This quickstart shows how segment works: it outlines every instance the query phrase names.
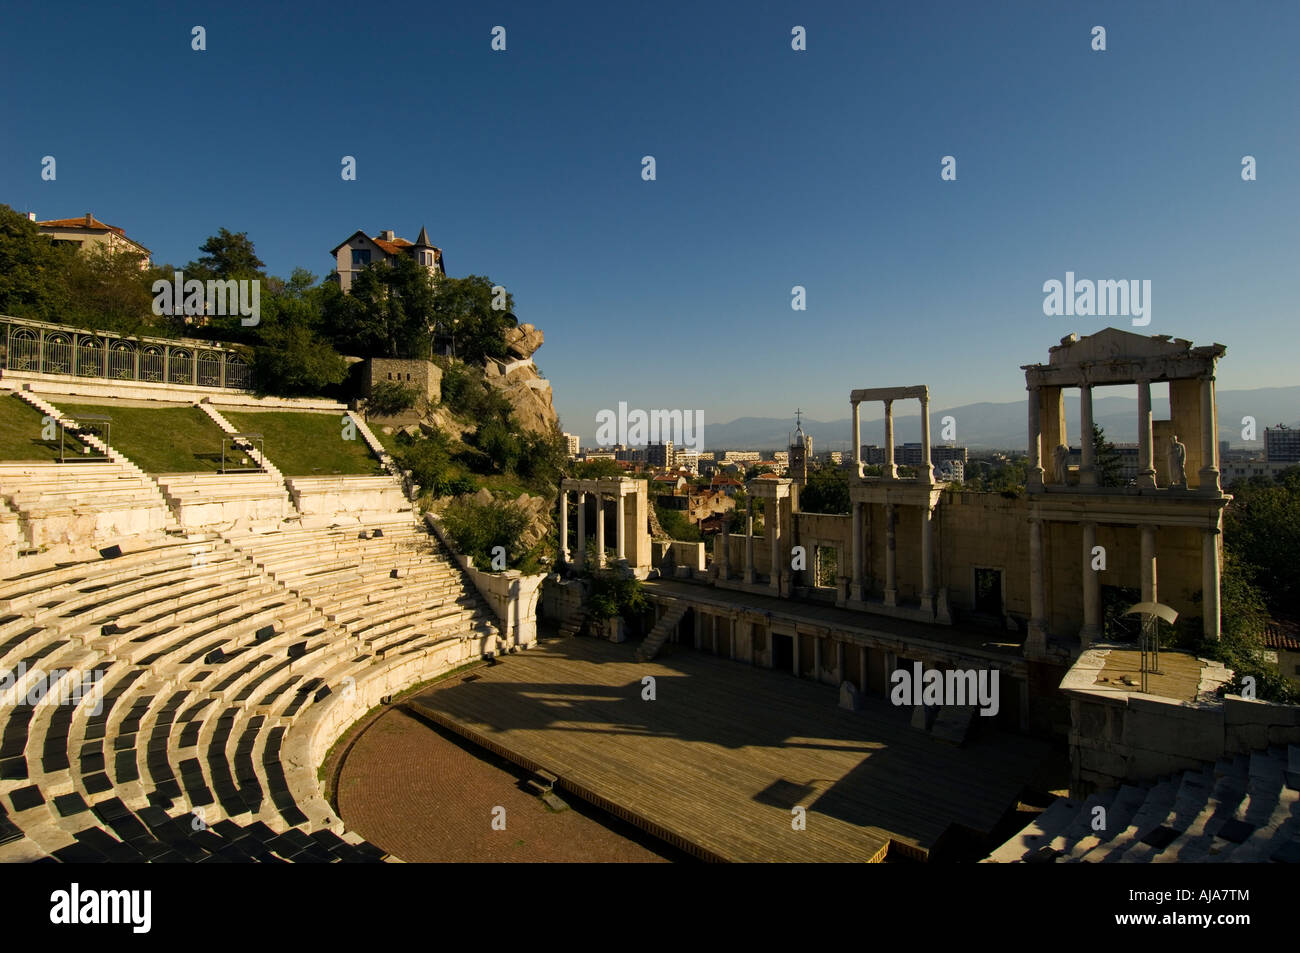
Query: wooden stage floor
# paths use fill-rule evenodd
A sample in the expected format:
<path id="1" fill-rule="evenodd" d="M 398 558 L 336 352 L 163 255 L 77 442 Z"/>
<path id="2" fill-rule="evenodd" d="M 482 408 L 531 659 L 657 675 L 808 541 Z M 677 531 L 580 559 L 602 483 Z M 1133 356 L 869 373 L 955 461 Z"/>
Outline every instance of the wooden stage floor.
<path id="1" fill-rule="evenodd" d="M 1048 752 L 1045 743 L 988 729 L 959 749 L 909 727 L 911 710 L 868 698 L 865 711 L 851 712 L 837 708 L 838 689 L 688 650 L 645 664 L 634 659 L 635 642 L 617 644 L 585 638 L 547 639 L 537 647 L 435 685 L 407 703 L 419 713 L 532 770 L 544 769 L 559 777 L 557 788 L 584 798 L 695 855 L 715 861 L 881 861 L 889 850 L 924 858 L 951 823 L 988 833 L 1010 807 Z M 643 676 L 655 676 L 656 699 L 642 700 Z M 794 806 L 806 808 L 806 829 L 793 829 Z"/>

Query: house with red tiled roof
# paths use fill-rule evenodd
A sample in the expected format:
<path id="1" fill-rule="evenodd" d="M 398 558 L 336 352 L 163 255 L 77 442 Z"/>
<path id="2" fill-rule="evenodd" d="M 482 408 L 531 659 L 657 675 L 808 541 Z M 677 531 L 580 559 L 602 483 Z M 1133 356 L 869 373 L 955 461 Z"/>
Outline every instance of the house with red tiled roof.
<path id="1" fill-rule="evenodd" d="M 336 270 L 341 289 L 345 293 L 349 293 L 356 275 L 369 265 L 384 261 L 391 262 L 402 256 L 410 257 L 437 277 L 445 276 L 442 250 L 431 244 L 426 228 L 422 227 L 415 243 L 397 236 L 393 230 L 384 230 L 372 237 L 359 230 L 329 252 L 336 258 Z"/>
<path id="2" fill-rule="evenodd" d="M 141 270 L 150 267 L 150 250 L 127 237 L 121 227 L 110 225 L 96 219 L 91 212 L 80 217 L 35 222 L 41 234 L 47 235 L 57 244 L 71 245 L 85 251 L 92 246 L 105 246 L 116 252 L 124 252 L 142 255 Z M 29 219 L 35 220 L 34 213 L 28 213 Z"/>
<path id="3" fill-rule="evenodd" d="M 1295 685 L 1300 688 L 1300 623 L 1293 619 L 1277 620 L 1268 621 L 1262 641 L 1266 653 L 1274 653 L 1281 673 Z"/>

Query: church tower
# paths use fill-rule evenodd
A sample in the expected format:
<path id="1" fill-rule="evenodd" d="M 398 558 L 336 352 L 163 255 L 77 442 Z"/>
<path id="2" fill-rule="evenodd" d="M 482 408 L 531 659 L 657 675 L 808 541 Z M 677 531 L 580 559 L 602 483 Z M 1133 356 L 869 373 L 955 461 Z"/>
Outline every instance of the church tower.
<path id="1" fill-rule="evenodd" d="M 801 426 L 801 410 L 796 410 L 796 430 L 791 436 L 788 451 L 788 464 L 789 476 L 797 487 L 807 485 L 808 464 L 812 454 L 812 438 L 804 433 Z"/>

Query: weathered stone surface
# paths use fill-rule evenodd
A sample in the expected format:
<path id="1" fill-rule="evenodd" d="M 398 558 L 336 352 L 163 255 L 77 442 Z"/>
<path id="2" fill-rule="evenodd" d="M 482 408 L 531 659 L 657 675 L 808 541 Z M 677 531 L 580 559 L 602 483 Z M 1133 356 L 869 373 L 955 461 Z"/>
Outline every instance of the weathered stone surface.
<path id="1" fill-rule="evenodd" d="M 841 683 L 839 695 L 839 707 L 851 711 L 857 711 L 861 709 L 862 704 L 860 692 L 852 682 L 846 680 Z"/>
<path id="2" fill-rule="evenodd" d="M 525 323 L 505 331 L 505 340 L 508 353 L 522 359 L 530 358 L 544 343 L 544 335 L 542 331 L 530 324 Z"/>
<path id="3" fill-rule="evenodd" d="M 521 428 L 536 433 L 550 433 L 558 428 L 559 420 L 553 405 L 550 383 L 538 374 L 531 361 L 516 365 L 503 376 L 485 376 L 486 383 L 501 391 L 511 405 Z"/>

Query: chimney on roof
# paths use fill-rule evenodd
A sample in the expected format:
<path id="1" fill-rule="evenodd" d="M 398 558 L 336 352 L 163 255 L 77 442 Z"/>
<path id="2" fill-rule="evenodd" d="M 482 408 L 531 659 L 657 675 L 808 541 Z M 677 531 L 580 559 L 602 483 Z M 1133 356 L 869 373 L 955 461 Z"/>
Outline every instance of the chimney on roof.
<path id="1" fill-rule="evenodd" d="M 85 227 L 92 227 L 94 219 L 92 213 L 88 212 L 85 215 Z"/>
<path id="2" fill-rule="evenodd" d="M 27 215 L 28 220 L 34 222 L 36 221 L 36 216 L 34 212 L 28 212 Z"/>
<path id="3" fill-rule="evenodd" d="M 395 232 L 392 230 L 381 230 L 380 237 L 383 240 L 392 242 L 395 238 Z"/>

